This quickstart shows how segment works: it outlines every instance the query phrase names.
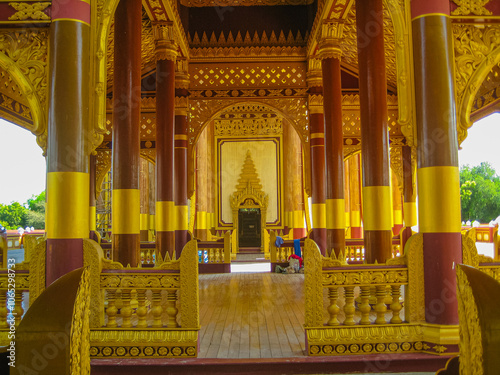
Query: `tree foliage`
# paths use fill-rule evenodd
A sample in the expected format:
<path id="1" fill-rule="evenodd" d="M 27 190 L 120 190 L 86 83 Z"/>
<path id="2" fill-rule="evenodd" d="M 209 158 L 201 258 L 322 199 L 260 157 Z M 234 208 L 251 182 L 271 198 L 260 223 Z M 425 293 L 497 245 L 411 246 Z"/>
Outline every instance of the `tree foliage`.
<path id="1" fill-rule="evenodd" d="M 14 229 L 29 227 L 34 227 L 34 229 L 45 229 L 45 191 L 36 196 L 34 195 L 23 205 L 18 202 L 14 202 L 9 205 L 4 205 L 0 204 L 0 226 L 3 226 L 7 229 Z"/>
<path id="2" fill-rule="evenodd" d="M 494 219 L 500 215 L 500 178 L 488 162 L 484 162 L 477 166 L 471 167 L 468 165 L 461 167 L 460 172 L 461 217 L 463 221 L 472 221 L 476 220 L 482 223 L 487 223 Z"/>

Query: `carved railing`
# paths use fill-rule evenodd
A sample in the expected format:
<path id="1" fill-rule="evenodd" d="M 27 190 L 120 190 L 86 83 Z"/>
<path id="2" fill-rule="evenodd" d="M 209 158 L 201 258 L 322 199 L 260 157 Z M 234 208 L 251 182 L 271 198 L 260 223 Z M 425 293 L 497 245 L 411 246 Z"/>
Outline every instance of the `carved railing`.
<path id="1" fill-rule="evenodd" d="M 464 233 L 471 230 L 475 230 L 475 240 L 476 242 L 487 243 L 493 243 L 496 235 L 498 231 L 498 226 L 489 226 L 488 224 L 484 225 L 478 225 L 480 226 L 473 228 L 470 226 L 462 226 L 462 232 Z"/>
<path id="2" fill-rule="evenodd" d="M 141 265 L 144 267 L 152 267 L 158 262 L 156 247 L 156 242 L 141 242 L 139 252 L 140 250 L 140 255 Z M 111 259 L 112 243 L 110 242 L 106 242 L 100 244 L 104 252 L 104 259 Z"/>
<path id="3" fill-rule="evenodd" d="M 165 261 L 153 268 L 124 268 L 121 264 L 102 259 L 96 263 L 90 259 L 100 259 L 99 248 L 93 245 L 87 249 L 87 257 L 94 265 L 91 270 L 98 275 L 98 282 L 92 289 L 94 303 L 91 307 L 91 346 L 90 353 L 92 358 L 145 357 L 196 357 L 199 322 L 198 272 L 198 249 L 196 241 L 192 240 L 184 248 L 178 260 Z"/>
<path id="4" fill-rule="evenodd" d="M 14 267 L 0 270 L 0 345 L 8 345 L 13 337 L 15 337 L 15 329 L 19 324 L 29 305 L 29 274 L 28 270 L 18 270 Z M 12 332 L 14 336 L 8 335 Z"/>
<path id="5" fill-rule="evenodd" d="M 198 241 L 198 260 L 200 273 L 230 273 L 231 255 L 232 255 L 231 248 L 232 244 L 230 232 L 226 232 L 223 237 L 223 241 Z"/>
<path id="6" fill-rule="evenodd" d="M 348 264 L 363 263 L 364 259 L 364 239 L 346 239 L 345 254 L 345 258 Z M 391 251 L 393 259 L 402 255 L 400 241 L 399 237 L 393 237 L 392 240 Z"/>
<path id="7" fill-rule="evenodd" d="M 347 265 L 343 254 L 337 259 L 333 254 L 331 258 L 324 258 L 314 241 L 306 239 L 304 251 L 306 303 L 305 325 L 307 341 L 307 350 L 309 355 L 332 355 L 415 352 L 421 351 L 424 345 L 421 328 L 416 324 L 408 323 L 417 318 L 410 317 L 410 311 L 415 310 L 417 305 L 415 293 L 408 290 L 409 280 L 416 277 L 410 275 L 405 257 L 388 260 L 387 264 L 375 265 Z M 406 305 L 403 301 L 404 297 L 409 301 Z M 414 301 L 409 300 L 410 295 Z"/>

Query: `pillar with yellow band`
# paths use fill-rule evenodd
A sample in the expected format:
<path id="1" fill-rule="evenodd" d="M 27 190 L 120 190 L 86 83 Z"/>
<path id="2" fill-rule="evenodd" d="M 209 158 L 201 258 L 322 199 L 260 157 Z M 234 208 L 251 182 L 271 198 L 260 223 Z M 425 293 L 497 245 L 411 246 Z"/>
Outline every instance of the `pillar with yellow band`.
<path id="1" fill-rule="evenodd" d="M 364 208 L 363 222 L 365 231 L 390 231 L 392 228 L 392 215 L 390 202 L 391 196 L 391 190 L 390 186 L 369 186 L 362 188 L 363 192 L 363 210 Z"/>
<path id="2" fill-rule="evenodd" d="M 176 230 L 176 224 L 177 212 L 174 201 L 156 201 L 156 213 L 155 218 L 157 235 L 159 231 L 160 232 L 171 232 Z"/>
<path id="3" fill-rule="evenodd" d="M 412 227 L 416 225 L 417 225 L 417 207 L 416 202 L 404 202 L 403 205 L 403 217 L 404 225 L 407 227 Z"/>
<path id="4" fill-rule="evenodd" d="M 313 228 L 324 229 L 326 228 L 326 205 L 323 203 L 318 203 L 314 204 L 313 202 L 312 207 L 312 222 Z"/>
<path id="5" fill-rule="evenodd" d="M 326 199 L 326 229 L 340 229 L 345 230 L 346 225 L 345 204 L 345 199 Z"/>
<path id="6" fill-rule="evenodd" d="M 137 189 L 114 189 L 112 197 L 112 222 L 113 234 L 140 234 L 140 191 Z"/>
<path id="7" fill-rule="evenodd" d="M 426 305 L 425 310 L 425 320 L 434 325 L 458 325 L 458 303 L 455 295 L 457 291 L 455 265 L 462 262 L 461 220 L 457 130 L 456 115 L 456 104 L 455 75 L 453 42 L 454 38 L 451 26 L 449 1 L 445 0 L 428 1 L 416 0 L 412 4 L 413 58 L 414 56 L 417 149 L 418 159 L 417 174 L 418 196 L 418 225 L 423 238 L 423 281 Z M 433 343 L 439 344 L 439 337 Z M 441 306 L 438 311 L 434 306 Z"/>
<path id="8" fill-rule="evenodd" d="M 188 229 L 188 218 L 189 220 L 188 213 L 188 206 L 176 206 L 176 210 L 177 226 L 176 230 L 183 230 L 187 231 Z"/>
<path id="9" fill-rule="evenodd" d="M 88 237 L 89 229 L 89 200 L 88 196 L 89 186 L 89 177 L 88 173 L 74 172 L 49 172 L 47 175 L 47 221 L 46 226 L 47 238 L 52 239 L 79 239 Z"/>
<path id="10" fill-rule="evenodd" d="M 458 167 L 449 167 L 442 166 L 438 167 L 428 167 L 418 169 L 417 174 L 419 196 L 426 199 L 419 199 L 419 231 L 426 233 L 456 233 L 461 231 L 461 213 L 460 202 L 459 171 Z"/>

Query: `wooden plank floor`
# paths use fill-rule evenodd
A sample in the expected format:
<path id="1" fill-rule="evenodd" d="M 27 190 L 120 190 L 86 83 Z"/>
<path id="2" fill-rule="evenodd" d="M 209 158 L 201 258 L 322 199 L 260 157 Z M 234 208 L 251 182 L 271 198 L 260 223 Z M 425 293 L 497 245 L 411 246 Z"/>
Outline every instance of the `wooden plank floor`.
<path id="1" fill-rule="evenodd" d="M 304 274 L 248 273 L 234 273 L 230 274 L 199 275 L 200 293 L 200 316 L 201 328 L 199 336 L 200 342 L 198 358 L 274 358 L 301 357 L 305 355 L 304 315 Z"/>

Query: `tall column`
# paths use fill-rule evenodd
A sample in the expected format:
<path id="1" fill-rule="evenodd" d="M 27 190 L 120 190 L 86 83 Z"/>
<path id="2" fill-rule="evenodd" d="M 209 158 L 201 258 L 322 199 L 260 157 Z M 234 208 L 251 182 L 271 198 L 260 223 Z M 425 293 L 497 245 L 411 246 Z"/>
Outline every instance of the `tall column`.
<path id="1" fill-rule="evenodd" d="M 359 239 L 363 237 L 363 232 L 361 224 L 361 175 L 360 154 L 355 154 L 350 159 L 349 167 L 350 207 L 350 216 L 351 234 L 351 238 Z"/>
<path id="2" fill-rule="evenodd" d="M 149 188 L 150 184 L 149 183 L 149 161 L 141 157 L 140 162 L 140 241 L 148 241 L 149 223 L 149 199 L 150 195 Z"/>
<path id="3" fill-rule="evenodd" d="M 417 225 L 417 214 L 415 180 L 415 169 L 412 162 L 412 149 L 408 146 L 402 146 L 403 172 L 403 201 L 404 199 L 403 208 L 403 214 L 404 228 L 401 233 L 402 239 L 402 245 L 404 246 L 409 237 L 412 235 L 412 231 L 411 227 Z"/>
<path id="4" fill-rule="evenodd" d="M 345 247 L 345 211 L 344 188 L 343 122 L 342 117 L 342 95 L 340 61 L 341 52 L 338 39 L 326 38 L 320 43 L 319 52 L 322 63 L 325 134 L 325 145 L 326 195 L 326 212 L 327 246 L 328 252 L 333 250 L 337 256 Z"/>
<path id="5" fill-rule="evenodd" d="M 140 93 L 141 77 L 141 22 L 142 6 L 139 2 L 132 0 L 121 0 L 118 5 L 115 14 L 114 76 L 113 107 L 113 128 L 112 132 L 113 146 L 112 153 L 113 175 L 112 208 L 112 247 L 113 259 L 127 266 L 136 267 L 140 260 L 140 196 L 139 183 L 140 161 L 140 121 L 141 99 Z"/>
<path id="6" fill-rule="evenodd" d="M 46 255 L 46 282 L 47 286 L 61 276 L 83 265 L 83 239 L 89 237 L 89 179 L 88 166 L 89 154 L 88 135 L 91 130 L 89 126 L 89 115 L 90 10 L 90 3 L 82 1 L 68 2 L 57 0 L 52 3 L 52 22 L 50 26 L 50 54 L 48 99 L 49 103 L 48 120 L 47 172 Z"/>
<path id="7" fill-rule="evenodd" d="M 208 166 L 207 153 L 208 131 L 210 124 L 201 132 L 196 145 L 196 212 L 195 231 L 194 236 L 199 239 L 203 240 L 207 240 L 207 211 L 208 207 L 207 200 L 208 193 L 207 180 Z"/>
<path id="8" fill-rule="evenodd" d="M 95 155 L 90 155 L 89 164 L 89 238 L 93 240 L 98 241 L 97 227 L 96 220 L 96 162 L 97 160 Z"/>
<path id="9" fill-rule="evenodd" d="M 317 244 L 323 255 L 327 254 L 326 206 L 325 183 L 325 131 L 323 109 L 323 90 L 321 80 L 321 67 L 318 60 L 310 60 L 309 64 L 311 68 L 308 73 L 309 97 L 309 113 L 311 160 L 311 183 L 312 205 L 311 211 L 312 221 L 312 232 L 310 236 Z"/>
<path id="10" fill-rule="evenodd" d="M 361 115 L 361 136 L 363 171 L 363 207 L 365 247 L 365 258 L 367 263 L 385 263 L 391 256 L 392 222 L 390 181 L 389 168 L 389 147 L 387 101 L 387 90 L 383 24 L 383 0 L 356 1 L 356 16 L 358 43 L 359 84 Z"/>
<path id="11" fill-rule="evenodd" d="M 350 208 L 351 203 L 350 192 L 350 179 L 348 174 L 350 169 L 350 164 L 352 160 L 350 158 L 344 161 L 344 190 L 345 212 L 345 216 L 346 228 L 348 228 L 345 233 L 346 238 L 351 238 L 351 228 L 350 215 L 351 217 Z"/>
<path id="12" fill-rule="evenodd" d="M 177 54 L 177 47 L 174 41 L 173 25 L 169 23 L 154 24 L 157 63 L 156 76 L 156 107 L 157 118 L 156 141 L 157 198 L 156 205 L 156 238 L 157 248 L 163 258 L 168 254 L 172 258 L 174 254 L 175 244 L 176 214 L 174 190 L 175 173 L 174 154 L 175 112 L 175 61 Z"/>
<path id="13" fill-rule="evenodd" d="M 187 157 L 188 135 L 188 99 L 189 77 L 187 64 L 187 60 L 178 60 L 177 67 L 175 84 L 176 88 L 175 125 L 175 180 L 176 184 L 175 191 L 175 202 L 177 213 L 177 226 L 175 232 L 175 246 L 177 259 L 180 256 L 183 248 L 188 241 L 188 205 L 187 182 Z"/>
<path id="14" fill-rule="evenodd" d="M 427 322 L 441 325 L 458 324 L 458 311 L 457 307 L 455 265 L 462 261 L 458 153 L 454 75 L 453 39 L 449 14 L 449 0 L 430 1 L 412 1 L 413 50 L 414 54 L 416 111 L 417 116 L 418 152 L 417 178 L 419 198 L 419 229 L 423 236 L 425 300 Z"/>
<path id="15" fill-rule="evenodd" d="M 403 227 L 402 197 L 398 183 L 398 179 L 394 173 L 391 174 L 392 184 L 392 201 L 393 211 L 392 209 L 393 215 L 393 226 L 392 230 L 394 236 L 399 235 Z"/>
<path id="16" fill-rule="evenodd" d="M 149 208 L 148 215 L 149 213 L 148 236 L 148 241 L 156 241 L 155 230 L 156 227 L 155 222 L 155 217 L 156 195 L 156 166 L 152 163 L 148 163 L 149 171 L 149 200 L 148 198 L 149 204 Z"/>

